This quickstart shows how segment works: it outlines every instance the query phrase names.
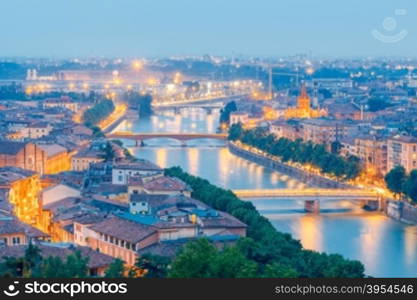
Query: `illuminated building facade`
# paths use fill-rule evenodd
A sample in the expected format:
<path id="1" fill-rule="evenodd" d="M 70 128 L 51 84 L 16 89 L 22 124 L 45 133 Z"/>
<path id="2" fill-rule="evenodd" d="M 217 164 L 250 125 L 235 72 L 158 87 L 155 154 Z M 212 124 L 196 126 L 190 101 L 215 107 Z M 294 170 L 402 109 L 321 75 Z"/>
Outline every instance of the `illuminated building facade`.
<path id="1" fill-rule="evenodd" d="M 45 152 L 36 145 L 31 143 L 24 142 L 10 141 L 0 141 L 0 167 L 10 166 L 24 169 L 34 171 L 38 173 L 43 174 L 46 161 Z"/>
<path id="2" fill-rule="evenodd" d="M 46 174 L 54 174 L 70 170 L 71 168 L 70 155 L 67 150 L 67 149 L 57 144 L 39 144 L 38 147 L 44 151 L 46 158 L 44 172 Z"/>
<path id="3" fill-rule="evenodd" d="M 7 199 L 13 206 L 13 210 L 18 219 L 28 224 L 37 225 L 41 213 L 40 204 L 38 199 L 38 195 L 41 190 L 41 182 L 38 174 L 32 171 L 22 169 L 13 167 L 4 167 L 0 169 L 0 188 L 8 190 L 7 195 Z"/>
<path id="4" fill-rule="evenodd" d="M 393 168 L 397 166 L 403 166 L 407 173 L 417 168 L 417 138 L 413 137 L 405 136 L 398 137 L 394 137 L 388 140 L 387 145 L 387 170 L 388 172 Z"/>
<path id="5" fill-rule="evenodd" d="M 285 119 L 300 118 L 317 118 L 328 115 L 326 111 L 322 109 L 313 109 L 311 106 L 311 102 L 310 98 L 307 93 L 305 86 L 303 85 L 301 89 L 301 93 L 297 99 L 297 105 L 296 107 L 292 107 L 285 110 L 284 115 Z"/>

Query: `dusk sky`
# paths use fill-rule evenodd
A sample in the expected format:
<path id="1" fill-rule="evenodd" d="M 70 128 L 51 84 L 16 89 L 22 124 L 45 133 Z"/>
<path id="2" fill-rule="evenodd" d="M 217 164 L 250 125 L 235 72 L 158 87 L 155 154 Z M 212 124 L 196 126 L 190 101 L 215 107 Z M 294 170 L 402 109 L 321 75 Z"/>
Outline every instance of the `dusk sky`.
<path id="1" fill-rule="evenodd" d="M 158 0 L 3 0 L 0 4 L 0 56 L 78 57 L 83 56 L 155 56 L 196 54 L 237 55 L 256 55 L 277 56 L 311 52 L 318 56 L 360 56 L 364 55 L 383 56 L 417 56 L 417 0 L 405 0 L 370 1 L 362 0 L 339 1 L 331 0 L 258 0 L 254 1 L 220 0 L 201 1 L 191 0 L 162 1 Z M 378 30 L 382 35 L 396 38 L 399 33 L 399 41 L 392 43 L 380 41 L 372 35 L 371 30 Z"/>

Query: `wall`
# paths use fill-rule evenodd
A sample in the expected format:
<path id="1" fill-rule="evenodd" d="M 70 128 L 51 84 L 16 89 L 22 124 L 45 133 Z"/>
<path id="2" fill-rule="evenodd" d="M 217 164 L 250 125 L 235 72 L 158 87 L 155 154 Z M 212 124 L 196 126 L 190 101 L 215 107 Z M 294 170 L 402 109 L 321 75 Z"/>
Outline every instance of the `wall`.
<path id="1" fill-rule="evenodd" d="M 387 216 L 388 216 L 394 219 L 410 224 L 417 224 L 417 207 L 403 201 L 396 201 L 390 200 L 392 201 L 388 201 L 388 203 L 386 211 Z"/>

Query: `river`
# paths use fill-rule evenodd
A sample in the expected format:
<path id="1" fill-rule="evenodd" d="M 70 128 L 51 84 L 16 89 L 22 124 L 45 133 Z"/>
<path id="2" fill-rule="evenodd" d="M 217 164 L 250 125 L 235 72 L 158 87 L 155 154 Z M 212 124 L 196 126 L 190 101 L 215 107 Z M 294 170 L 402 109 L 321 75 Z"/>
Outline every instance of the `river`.
<path id="1" fill-rule="evenodd" d="M 417 226 L 409 226 L 393 220 L 379 213 L 363 211 L 357 204 L 347 201 L 321 201 L 321 211 L 319 215 L 304 214 L 302 201 L 292 200 L 260 199 L 250 199 L 262 214 L 269 218 L 277 230 L 290 233 L 303 244 L 304 248 L 331 253 L 338 253 L 348 258 L 360 260 L 365 266 L 367 274 L 376 277 L 417 277 Z M 184 170 L 207 179 L 217 185 L 232 189 L 285 188 L 304 188 L 303 183 L 235 156 L 228 151 L 223 141 L 209 140 L 196 140 L 187 142 L 187 147 L 181 147 L 180 142 L 168 139 L 145 140 L 145 147 L 134 147 L 133 141 L 124 141 L 134 155 L 153 161 L 162 167 L 181 166 Z M 214 133 L 218 125 L 219 111 L 214 111 L 209 114 L 201 109 L 184 109 L 179 112 L 168 111 L 160 112 L 148 119 L 123 121 L 115 131 L 152 132 L 195 132 Z"/>

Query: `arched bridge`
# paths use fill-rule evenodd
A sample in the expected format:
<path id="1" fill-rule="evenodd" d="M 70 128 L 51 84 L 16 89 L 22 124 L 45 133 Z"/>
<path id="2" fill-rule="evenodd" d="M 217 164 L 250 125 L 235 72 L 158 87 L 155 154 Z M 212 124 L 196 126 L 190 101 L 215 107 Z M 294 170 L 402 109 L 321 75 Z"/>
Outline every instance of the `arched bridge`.
<path id="1" fill-rule="evenodd" d="M 120 132 L 116 132 L 105 135 L 109 138 L 115 138 L 135 140 L 137 142 L 141 142 L 145 140 L 161 138 L 168 138 L 177 140 L 183 142 L 190 140 L 199 139 L 209 139 L 226 140 L 228 135 L 223 133 L 219 134 L 215 133 L 212 134 L 208 133 L 142 133 Z"/>

